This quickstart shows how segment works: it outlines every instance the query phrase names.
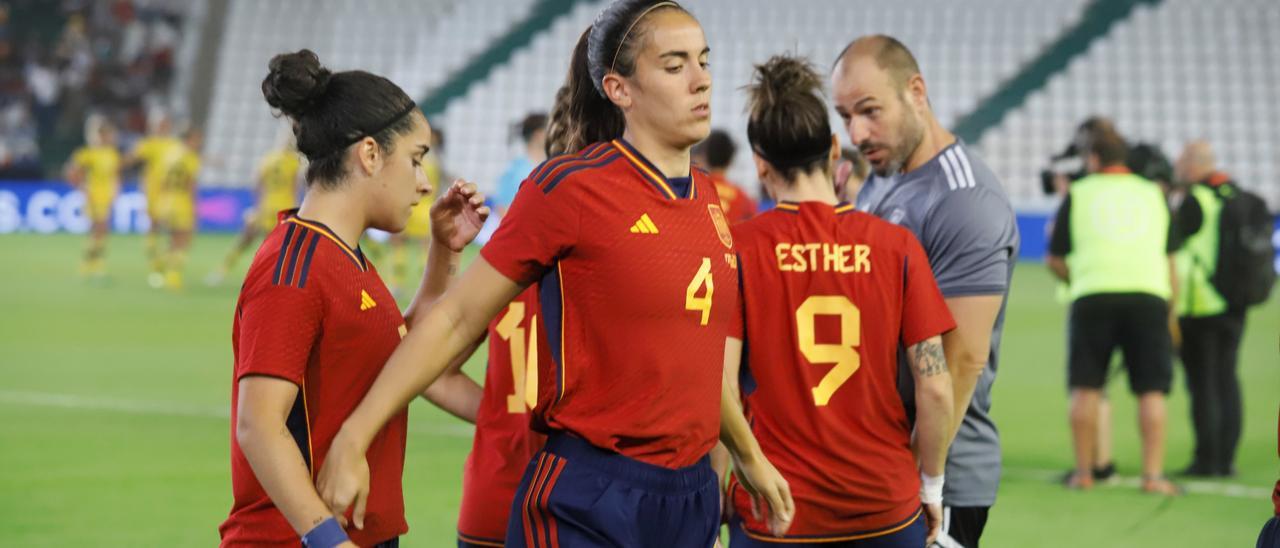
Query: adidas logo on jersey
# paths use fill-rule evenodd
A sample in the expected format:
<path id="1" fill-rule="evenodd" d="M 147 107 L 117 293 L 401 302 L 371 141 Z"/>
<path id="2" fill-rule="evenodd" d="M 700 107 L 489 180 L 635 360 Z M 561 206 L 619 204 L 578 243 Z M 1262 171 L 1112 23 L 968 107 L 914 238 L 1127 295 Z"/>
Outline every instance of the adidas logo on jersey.
<path id="1" fill-rule="evenodd" d="M 659 230 L 647 214 L 643 214 L 630 229 L 630 233 L 647 234 L 658 234 Z"/>
<path id="2" fill-rule="evenodd" d="M 366 291 L 362 290 L 361 293 L 361 301 L 360 310 L 365 311 L 373 308 L 377 306 L 376 302 L 372 298 Z"/>

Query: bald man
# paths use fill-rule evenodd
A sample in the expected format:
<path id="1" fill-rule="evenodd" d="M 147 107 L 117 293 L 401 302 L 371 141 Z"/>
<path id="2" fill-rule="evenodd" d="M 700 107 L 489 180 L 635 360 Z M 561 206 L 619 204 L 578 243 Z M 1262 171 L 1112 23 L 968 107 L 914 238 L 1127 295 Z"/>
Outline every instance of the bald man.
<path id="1" fill-rule="evenodd" d="M 1182 291 L 1176 304 L 1182 340 L 1180 355 L 1186 374 L 1195 441 L 1193 459 L 1182 474 L 1191 477 L 1229 477 L 1235 475 L 1234 458 L 1241 434 L 1242 406 L 1237 369 L 1238 353 L 1244 327 L 1245 309 L 1229 304 L 1212 283 L 1218 262 L 1219 223 L 1222 211 L 1221 193 L 1233 186 L 1230 177 L 1217 170 L 1213 149 L 1207 142 L 1197 141 L 1187 144 L 1176 164 L 1176 179 L 1189 184 L 1177 217 L 1184 233 L 1189 234 L 1186 245 L 1176 256 L 1177 270 Z"/>
<path id="2" fill-rule="evenodd" d="M 1001 464 L 999 437 L 989 413 L 1007 295 L 1020 242 L 1013 209 L 997 177 L 973 151 L 938 123 L 929 104 L 926 83 L 911 52 L 895 38 L 878 35 L 859 38 L 847 46 L 834 65 L 832 73 L 833 98 L 850 138 L 869 163 L 873 173 L 858 192 L 857 207 L 911 230 L 920 241 L 958 328 L 942 336 L 946 357 L 952 375 L 958 431 L 949 453 L 945 475 L 941 531 L 935 546 L 977 548 L 998 488 Z M 899 388 L 908 410 L 916 408 L 911 401 L 914 389 L 911 376 L 900 367 Z"/>

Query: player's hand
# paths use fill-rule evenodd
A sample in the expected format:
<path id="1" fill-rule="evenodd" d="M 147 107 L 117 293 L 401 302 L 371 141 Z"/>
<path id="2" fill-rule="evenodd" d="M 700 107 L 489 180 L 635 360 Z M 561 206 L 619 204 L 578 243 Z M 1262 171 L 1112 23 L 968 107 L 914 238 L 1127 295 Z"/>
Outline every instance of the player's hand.
<path id="1" fill-rule="evenodd" d="M 343 515 L 354 503 L 353 521 L 356 529 L 363 529 L 365 512 L 369 489 L 369 468 L 364 454 L 356 449 L 355 444 L 343 441 L 341 431 L 332 444 L 321 469 L 317 483 L 317 489 L 322 499 L 335 515 Z"/>
<path id="2" fill-rule="evenodd" d="M 752 512 L 755 519 L 761 519 L 761 503 L 766 504 L 768 508 L 768 523 L 771 533 L 776 537 L 783 537 L 788 530 L 794 517 L 795 508 L 788 483 L 771 463 L 761 455 L 750 461 L 738 461 L 735 466 L 736 478 L 750 496 L 752 503 Z"/>
<path id="3" fill-rule="evenodd" d="M 940 533 L 942 521 L 942 508 L 941 504 L 924 504 L 924 515 L 928 529 L 928 533 L 926 546 L 932 546 Z"/>
<path id="4" fill-rule="evenodd" d="M 484 205 L 484 195 L 479 192 L 476 184 L 457 178 L 431 207 L 432 232 L 433 238 L 455 252 L 459 252 L 476 237 L 490 213 L 489 207 Z"/>
<path id="5" fill-rule="evenodd" d="M 1168 319 L 1168 327 L 1170 334 L 1173 348 L 1176 350 L 1180 348 L 1182 343 L 1182 334 L 1176 313 L 1171 312 Z"/>

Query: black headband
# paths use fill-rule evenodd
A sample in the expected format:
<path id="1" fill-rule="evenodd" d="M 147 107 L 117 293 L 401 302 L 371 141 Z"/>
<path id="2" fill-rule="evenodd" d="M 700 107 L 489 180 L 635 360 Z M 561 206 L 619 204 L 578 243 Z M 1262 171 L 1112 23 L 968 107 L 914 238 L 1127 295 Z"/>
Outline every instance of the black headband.
<path id="1" fill-rule="evenodd" d="M 323 153 L 315 155 L 317 159 L 333 153 L 341 151 L 367 136 L 371 136 L 376 135 L 397 122 L 406 115 L 417 109 L 416 102 L 410 101 L 406 106 L 384 122 L 370 129 L 363 129 L 353 134 L 353 137 L 336 139 L 328 146 L 323 147 Z"/>

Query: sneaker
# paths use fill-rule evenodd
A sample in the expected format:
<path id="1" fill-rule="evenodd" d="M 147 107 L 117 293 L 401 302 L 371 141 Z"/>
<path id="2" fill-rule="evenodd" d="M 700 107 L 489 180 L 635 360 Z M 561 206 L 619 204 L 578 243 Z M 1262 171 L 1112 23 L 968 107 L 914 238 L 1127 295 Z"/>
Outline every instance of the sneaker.
<path id="1" fill-rule="evenodd" d="M 1093 472 L 1094 479 L 1103 483 L 1112 483 L 1118 479 L 1116 475 L 1116 468 L 1113 460 L 1102 467 L 1094 467 Z"/>
<path id="2" fill-rule="evenodd" d="M 147 282 L 150 287 L 154 289 L 162 289 L 165 285 L 165 276 L 160 272 L 151 272 L 147 278 Z"/>

